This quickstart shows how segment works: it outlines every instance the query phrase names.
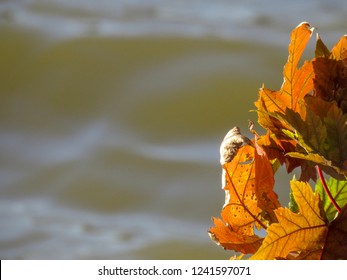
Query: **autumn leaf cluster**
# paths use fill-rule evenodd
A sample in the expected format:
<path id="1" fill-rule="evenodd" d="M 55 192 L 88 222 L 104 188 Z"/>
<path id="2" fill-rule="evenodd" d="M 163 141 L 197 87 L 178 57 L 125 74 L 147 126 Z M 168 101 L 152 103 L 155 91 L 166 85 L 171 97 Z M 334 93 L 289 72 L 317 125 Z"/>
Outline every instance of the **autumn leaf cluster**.
<path id="1" fill-rule="evenodd" d="M 208 231 L 212 240 L 225 249 L 251 255 L 250 259 L 347 259 L 347 70 L 347 35 L 343 36 L 330 51 L 317 34 L 314 58 L 300 64 L 302 55 L 314 31 L 308 23 L 303 22 L 292 31 L 288 48 L 289 54 L 283 73 L 284 80 L 280 90 L 271 90 L 263 86 L 259 91 L 259 97 L 255 104 L 259 123 L 267 132 L 263 135 L 258 135 L 251 126 L 254 139 L 247 142 L 237 129 L 227 136 L 222 143 L 223 151 L 221 163 L 223 170 L 222 180 L 225 193 L 225 203 L 221 212 L 221 218 L 213 218 L 214 226 Z M 299 180 L 290 181 L 290 194 L 291 200 L 288 207 L 282 207 L 274 190 L 274 174 L 280 166 L 284 166 L 289 174 L 295 169 L 301 169 Z M 327 183 L 322 171 L 331 177 Z M 309 185 L 315 183 L 314 191 Z M 233 149 L 228 149 L 232 145 Z"/>

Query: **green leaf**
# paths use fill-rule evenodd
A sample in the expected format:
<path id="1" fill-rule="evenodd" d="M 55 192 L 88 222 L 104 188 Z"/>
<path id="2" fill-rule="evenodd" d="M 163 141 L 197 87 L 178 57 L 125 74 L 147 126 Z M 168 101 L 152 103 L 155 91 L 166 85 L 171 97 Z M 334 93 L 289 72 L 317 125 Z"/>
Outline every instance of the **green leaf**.
<path id="1" fill-rule="evenodd" d="M 339 164 L 343 164 L 343 161 L 347 159 L 347 128 L 346 124 L 347 120 L 347 114 L 343 115 L 342 110 L 337 107 L 337 105 L 331 107 L 327 114 L 327 117 L 323 120 L 327 128 L 327 134 L 328 136 L 326 140 L 327 147 L 329 147 L 329 150 L 327 156 L 332 160 Z"/>
<path id="2" fill-rule="evenodd" d="M 323 42 L 317 32 L 316 44 L 315 55 L 315 57 L 324 57 L 328 58 L 330 56 L 330 52 L 329 50 Z"/>
<path id="3" fill-rule="evenodd" d="M 314 153 L 305 154 L 297 152 L 290 152 L 286 154 L 286 155 L 291 157 L 306 160 L 311 161 L 317 164 L 333 167 L 332 164 L 332 162 L 327 160 L 323 157 L 318 154 Z"/>
<path id="4" fill-rule="evenodd" d="M 291 109 L 287 108 L 285 114 L 277 113 L 276 117 L 286 125 L 289 129 L 282 129 L 282 132 L 288 137 L 296 141 L 306 152 L 301 156 L 296 153 L 287 154 L 293 157 L 309 160 L 321 164 L 333 167 L 343 173 L 344 171 L 344 163 L 347 159 L 347 114 L 343 114 L 342 110 L 333 102 L 329 103 L 320 101 L 320 98 L 305 98 L 307 103 L 305 120 L 296 112 Z"/>
<path id="5" fill-rule="evenodd" d="M 290 199 L 288 204 L 288 208 L 294 213 L 298 213 L 299 210 L 298 205 L 295 200 L 292 189 L 290 192 L 290 196 L 289 197 Z M 293 178 L 291 182 L 297 181 L 296 178 L 295 174 L 294 173 Z"/>
<path id="6" fill-rule="evenodd" d="M 327 132 L 327 136 L 324 147 L 326 150 L 324 156 L 328 159 L 334 162 L 338 165 L 342 165 L 343 161 L 347 159 L 347 128 L 346 124 L 347 120 L 347 114 L 343 114 L 343 112 L 338 106 L 336 102 L 327 102 L 320 98 L 316 98 L 311 96 L 306 96 L 305 101 L 307 105 L 307 110 L 313 111 L 315 115 L 319 116 L 323 121 L 323 123 L 326 128 Z"/>
<path id="7" fill-rule="evenodd" d="M 298 206 L 296 202 L 292 191 L 290 193 L 290 200 L 288 206 L 288 207 L 293 213 L 297 213 L 299 210 Z"/>
<path id="8" fill-rule="evenodd" d="M 325 145 L 325 141 L 324 141 L 327 137 L 327 130 L 322 121 L 320 117 L 316 115 L 311 111 L 307 109 L 305 120 L 302 119 L 299 113 L 296 112 L 291 109 L 287 108 L 285 114 L 277 113 L 278 117 L 285 122 L 287 126 L 291 128 L 292 132 L 292 136 L 297 141 L 299 145 L 305 149 L 307 153 L 316 152 L 324 156 Z M 286 135 L 290 137 L 291 135 L 290 131 L 283 131 Z"/>
<path id="9" fill-rule="evenodd" d="M 332 196 L 336 202 L 341 208 L 345 205 L 347 204 L 347 181 L 341 181 L 334 179 L 336 178 L 331 177 L 327 183 L 327 185 L 330 191 Z M 321 180 L 319 180 L 316 185 L 316 192 L 318 192 L 320 196 L 323 203 L 324 210 L 329 221 L 333 221 L 336 216 L 337 211 L 328 196 L 324 190 Z"/>

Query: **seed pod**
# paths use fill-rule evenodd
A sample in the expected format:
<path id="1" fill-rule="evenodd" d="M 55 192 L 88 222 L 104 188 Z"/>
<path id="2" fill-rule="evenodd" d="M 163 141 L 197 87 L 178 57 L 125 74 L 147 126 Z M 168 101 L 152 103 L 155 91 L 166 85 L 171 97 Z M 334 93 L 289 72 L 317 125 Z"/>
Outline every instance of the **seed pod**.
<path id="1" fill-rule="evenodd" d="M 252 145 L 253 145 L 251 141 L 246 137 L 241 134 L 240 131 L 239 127 L 234 127 L 228 132 L 222 142 L 220 149 L 220 161 L 221 165 L 223 165 L 228 162 L 231 162 L 240 147 L 245 143 Z"/>
<path id="2" fill-rule="evenodd" d="M 253 143 L 246 137 L 241 134 L 239 127 L 234 127 L 227 133 L 222 142 L 220 148 L 220 162 L 222 166 L 227 163 L 232 161 L 240 147 L 245 143 L 250 145 L 253 146 Z M 226 176 L 226 170 L 223 166 L 222 175 L 222 186 L 223 190 L 225 188 L 227 183 Z M 229 192 L 226 192 L 226 199 L 225 206 L 228 202 L 229 200 Z"/>

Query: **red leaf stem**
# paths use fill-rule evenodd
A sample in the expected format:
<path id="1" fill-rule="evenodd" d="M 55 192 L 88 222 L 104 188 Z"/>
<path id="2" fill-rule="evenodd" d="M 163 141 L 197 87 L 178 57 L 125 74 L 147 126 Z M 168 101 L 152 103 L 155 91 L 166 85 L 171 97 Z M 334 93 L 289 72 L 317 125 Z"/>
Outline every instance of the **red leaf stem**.
<path id="1" fill-rule="evenodd" d="M 323 187 L 325 191 L 332 203 L 336 209 L 339 214 L 341 211 L 341 209 L 332 196 L 329 190 L 323 175 L 321 168 L 317 165 L 316 168 L 323 185 Z"/>

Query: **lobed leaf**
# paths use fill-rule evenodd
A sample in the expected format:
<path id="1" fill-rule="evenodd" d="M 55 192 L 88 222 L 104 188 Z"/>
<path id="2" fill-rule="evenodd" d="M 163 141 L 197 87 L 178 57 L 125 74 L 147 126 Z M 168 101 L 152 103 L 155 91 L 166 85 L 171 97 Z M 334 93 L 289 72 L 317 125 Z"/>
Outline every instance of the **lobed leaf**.
<path id="1" fill-rule="evenodd" d="M 223 164 L 223 179 L 225 194 L 225 203 L 221 212 L 222 220 L 213 218 L 215 226 L 210 228 L 209 233 L 212 240 L 226 249 L 230 249 L 244 253 L 244 254 L 253 253 L 259 248 L 262 239 L 254 233 L 254 226 L 260 227 L 260 215 L 262 211 L 257 205 L 255 186 L 254 151 L 254 147 L 248 145 L 240 147 L 236 152 L 231 161 Z"/>
<path id="2" fill-rule="evenodd" d="M 298 144 L 305 149 L 307 153 L 314 152 L 322 152 L 325 148 L 323 139 L 327 138 L 327 131 L 323 124 L 321 118 L 316 115 L 312 112 L 308 110 L 305 119 L 302 119 L 300 114 L 291 109 L 287 108 L 285 114 L 279 114 L 278 117 L 285 121 L 288 127 L 290 127 L 293 133 L 295 140 L 297 140 Z"/>
<path id="3" fill-rule="evenodd" d="M 254 156 L 254 148 L 248 145 L 240 148 L 233 160 L 229 163 L 227 163 L 223 166 L 226 173 L 225 175 L 227 184 L 224 188 L 226 193 L 226 198 L 225 205 L 221 213 L 223 220 L 227 222 L 243 234 L 248 235 L 254 235 L 254 224 L 262 211 L 258 206 L 256 194 Z"/>
<path id="4" fill-rule="evenodd" d="M 284 80 L 283 84 L 281 88 L 281 93 L 285 94 L 288 98 L 288 107 L 297 111 L 299 102 L 306 94 L 312 90 L 312 83 L 310 80 L 313 74 L 312 64 L 311 66 L 307 61 L 299 71 L 298 64 L 300 59 L 312 34 L 313 30 L 307 22 L 303 22 L 297 27 L 293 30 L 290 37 L 291 41 L 288 48 L 289 54 L 288 60 L 284 68 L 283 77 L 284 75 Z"/>
<path id="5" fill-rule="evenodd" d="M 326 220 L 320 215 L 321 210 L 319 206 L 319 194 L 314 194 L 308 183 L 297 181 L 291 181 L 291 187 L 293 195 L 299 209 L 299 213 L 294 213 L 287 208 L 280 208 L 275 211 L 279 223 L 274 223 L 268 227 L 267 232 L 268 233 L 259 249 L 250 259 L 267 259 L 286 258 L 291 252 L 312 251 L 321 250 L 327 230 Z"/>
<path id="6" fill-rule="evenodd" d="M 343 36 L 330 52 L 317 33 L 315 58 L 310 61 L 306 61 L 299 67 L 300 60 L 313 31 L 308 23 L 303 22 L 292 31 L 288 48 L 289 55 L 283 71 L 284 80 L 280 90 L 276 91 L 262 87 L 259 91 L 259 97 L 255 104 L 257 111 L 259 124 L 267 130 L 265 135 L 261 136 L 256 135 L 256 140 L 248 146 L 242 146 L 246 139 L 240 134 L 233 146 L 226 146 L 226 155 L 231 155 L 230 159 L 223 154 L 222 160 L 223 172 L 223 186 L 226 196 L 220 219 L 213 218 L 215 226 L 210 229 L 209 234 L 214 241 L 225 248 L 248 254 L 254 254 L 251 259 L 347 259 L 347 181 L 343 181 L 347 178 L 347 35 Z M 291 208 L 281 208 L 276 194 L 273 190 L 274 184 L 274 169 L 285 162 L 288 173 L 297 167 L 301 167 L 301 180 L 307 181 L 311 179 L 316 180 L 315 166 L 318 165 L 332 177 L 327 184 L 334 199 L 342 209 L 339 215 L 324 191 L 321 182 L 317 182 L 315 194 L 307 183 L 298 181 L 291 181 Z M 266 227 L 268 235 L 263 239 L 255 234 L 255 228 Z"/>
<path id="7" fill-rule="evenodd" d="M 255 228 L 266 228 L 269 223 L 278 222 L 273 210 L 280 206 L 277 195 L 273 190 L 274 184 L 274 173 L 270 162 L 265 153 L 261 151 L 261 149 L 255 142 L 255 146 L 245 145 L 238 149 L 231 161 L 223 164 L 224 176 L 225 203 L 221 213 L 221 219 L 213 219 L 215 226 L 210 228 L 209 233 L 212 240 L 226 249 L 230 249 L 245 253 L 253 253 L 260 247 L 262 239 L 254 233 Z M 259 151 L 257 153 L 255 147 Z"/>

